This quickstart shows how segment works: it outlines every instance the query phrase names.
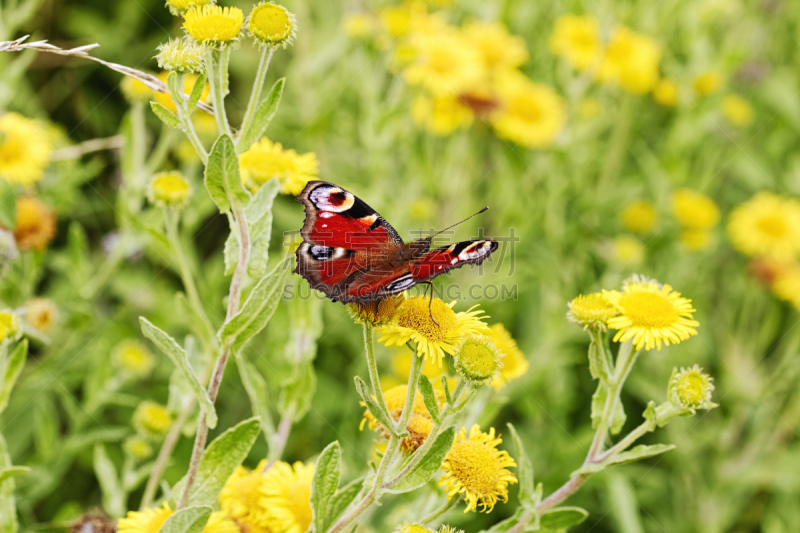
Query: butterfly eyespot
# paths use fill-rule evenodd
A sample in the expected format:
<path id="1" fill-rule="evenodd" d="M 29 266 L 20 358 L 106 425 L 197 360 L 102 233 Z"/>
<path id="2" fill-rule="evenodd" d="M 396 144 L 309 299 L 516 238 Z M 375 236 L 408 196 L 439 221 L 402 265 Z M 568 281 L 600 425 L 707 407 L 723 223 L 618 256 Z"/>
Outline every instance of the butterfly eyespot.
<path id="1" fill-rule="evenodd" d="M 319 261 L 331 258 L 334 252 L 334 248 L 326 246 L 316 245 L 312 245 L 309 249 L 309 254 L 315 259 Z"/>
<path id="2" fill-rule="evenodd" d="M 400 291 L 411 286 L 415 284 L 415 281 L 411 274 L 406 274 L 396 279 L 390 283 L 386 285 L 384 290 L 389 291 Z"/>
<path id="3" fill-rule="evenodd" d="M 341 213 L 351 208 L 355 202 L 355 198 L 352 194 L 337 187 L 323 185 L 316 188 L 310 193 L 309 198 L 314 205 L 323 212 L 327 211 L 335 213 Z"/>

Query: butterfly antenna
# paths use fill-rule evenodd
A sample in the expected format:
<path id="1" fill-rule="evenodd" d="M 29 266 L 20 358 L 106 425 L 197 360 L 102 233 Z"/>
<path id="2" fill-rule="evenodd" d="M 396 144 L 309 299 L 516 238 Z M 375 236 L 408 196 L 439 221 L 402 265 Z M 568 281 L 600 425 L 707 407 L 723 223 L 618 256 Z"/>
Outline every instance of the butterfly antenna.
<path id="1" fill-rule="evenodd" d="M 461 224 L 478 215 L 481 214 L 489 209 L 487 205 L 479 211 L 468 217 L 452 225 L 437 232 L 431 236 L 431 239 L 436 236 L 456 226 Z"/>
<path id="2" fill-rule="evenodd" d="M 431 292 L 429 300 L 429 314 L 431 319 L 438 328 L 440 325 L 433 316 L 432 311 L 432 303 L 434 295 L 434 286 L 432 282 L 428 281 L 425 282 L 428 287 L 426 287 L 426 294 L 429 287 Z"/>

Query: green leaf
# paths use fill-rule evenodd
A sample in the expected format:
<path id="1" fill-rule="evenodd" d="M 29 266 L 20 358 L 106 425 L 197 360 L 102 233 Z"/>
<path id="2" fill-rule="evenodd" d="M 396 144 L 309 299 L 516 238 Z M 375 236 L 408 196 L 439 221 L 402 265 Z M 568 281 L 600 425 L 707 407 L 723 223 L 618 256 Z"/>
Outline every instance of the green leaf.
<path id="1" fill-rule="evenodd" d="M 254 279 L 260 279 L 266 271 L 272 224 L 272 208 L 274 200 L 280 189 L 280 181 L 276 178 L 272 178 L 262 185 L 255 194 L 245 211 L 247 220 L 251 244 L 250 258 L 248 264 L 248 275 Z M 224 247 L 226 275 L 232 274 L 238 262 L 239 250 L 238 233 L 231 222 L 232 230 L 227 239 Z"/>
<path id="2" fill-rule="evenodd" d="M 267 402 L 269 395 L 269 389 L 265 380 L 256 367 L 245 360 L 244 357 L 238 356 L 236 360 L 239 374 L 246 392 L 250 400 L 253 411 L 257 418 L 261 420 L 262 429 L 268 444 L 270 444 L 270 436 L 275 433 L 275 429 L 271 414 L 268 407 Z"/>
<path id="3" fill-rule="evenodd" d="M 515 428 L 510 422 L 508 425 L 514 444 L 516 452 L 517 474 L 520 486 L 519 493 L 519 498 L 521 502 L 535 505 L 534 480 L 534 472 L 532 463 L 525 450 L 524 445 Z"/>
<path id="4" fill-rule="evenodd" d="M 260 433 L 260 421 L 256 418 L 250 418 L 229 429 L 216 438 L 206 449 L 201 459 L 195 482 L 191 489 L 189 500 L 189 505 L 213 505 L 228 478 L 247 456 L 252 446 Z M 184 489 L 186 482 L 185 476 L 173 488 L 170 494 L 170 503 L 174 508 Z"/>
<path id="5" fill-rule="evenodd" d="M 497 523 L 487 530 L 482 530 L 482 533 L 506 533 L 519 523 L 526 513 L 526 509 L 519 505 L 513 515 Z"/>
<path id="6" fill-rule="evenodd" d="M 213 404 L 210 400 L 205 388 L 201 384 L 191 365 L 186 351 L 168 334 L 151 323 L 144 317 L 140 317 L 140 322 L 144 336 L 153 342 L 171 359 L 173 363 L 183 374 L 193 391 L 199 403 L 206 414 L 206 422 L 211 429 L 217 426 L 217 416 Z"/>
<path id="7" fill-rule="evenodd" d="M 333 524 L 346 509 L 350 504 L 358 495 L 363 488 L 364 480 L 360 478 L 353 481 L 341 489 L 331 498 L 324 526 L 320 531 L 328 531 Z"/>
<path id="8" fill-rule="evenodd" d="M 593 339 L 589 346 L 588 355 L 591 376 L 595 379 L 600 379 L 601 381 L 608 382 L 610 375 L 610 370 L 608 366 L 608 361 L 602 345 L 601 345 L 595 340 L 593 335 Z M 602 335 L 598 333 L 597 336 Z"/>
<path id="9" fill-rule="evenodd" d="M 553 529 L 563 529 L 571 527 L 581 523 L 588 517 L 589 513 L 583 509 L 578 507 L 557 507 L 544 512 L 540 518 L 540 524 L 542 528 Z"/>
<path id="10" fill-rule="evenodd" d="M 441 381 L 445 395 L 446 400 L 448 405 L 453 405 L 453 401 L 449 387 L 447 377 L 442 375 L 441 380 Z"/>
<path id="11" fill-rule="evenodd" d="M 434 442 L 417 464 L 412 468 L 394 485 L 390 489 L 391 492 L 398 493 L 408 492 L 416 489 L 427 483 L 437 472 L 453 444 L 456 432 L 454 427 L 450 426 L 435 437 Z"/>
<path id="12" fill-rule="evenodd" d="M 428 378 L 424 374 L 420 374 L 418 381 L 418 388 L 421 393 L 424 403 L 434 422 L 438 424 L 440 420 L 439 413 L 439 409 L 434 390 Z"/>
<path id="13" fill-rule="evenodd" d="M 221 134 L 212 147 L 205 171 L 205 184 L 212 198 L 222 213 L 228 213 L 234 203 L 239 203 L 243 206 L 247 205 L 251 196 L 243 184 L 239 168 L 239 161 L 231 138 L 226 134 Z"/>
<path id="14" fill-rule="evenodd" d="M 608 466 L 628 463 L 637 461 L 662 454 L 675 448 L 675 445 L 656 444 L 654 445 L 639 445 L 627 451 L 614 455 L 603 463 Z"/>
<path id="15" fill-rule="evenodd" d="M 0 469 L 0 485 L 6 480 L 14 477 L 18 477 L 26 475 L 31 471 L 30 467 L 22 466 L 13 466 Z"/>
<path id="16" fill-rule="evenodd" d="M 281 78 L 275 83 L 266 99 L 260 103 L 254 115 L 253 121 L 247 131 L 242 131 L 237 144 L 237 149 L 239 153 L 246 151 L 253 143 L 261 137 L 269 125 L 276 113 L 282 96 L 282 92 L 285 84 L 285 78 Z"/>
<path id="17" fill-rule="evenodd" d="M 311 407 L 312 398 L 316 390 L 316 377 L 312 362 L 305 362 L 295 366 L 291 377 L 283 383 L 278 405 L 278 409 L 282 416 L 290 417 L 295 422 L 301 420 Z"/>
<path id="18" fill-rule="evenodd" d="M 618 434 L 624 426 L 626 419 L 626 415 L 621 400 L 617 399 L 616 400 L 614 407 L 612 411 L 610 423 L 609 428 L 610 433 L 614 435 Z"/>
<path id="19" fill-rule="evenodd" d="M 211 506 L 192 506 L 180 510 L 169 516 L 160 529 L 158 533 L 200 533 L 206 525 L 213 510 Z"/>
<path id="20" fill-rule="evenodd" d="M 616 530 L 620 533 L 644 533 L 645 530 L 643 526 L 640 514 L 640 507 L 637 500 L 635 488 L 629 479 L 619 471 L 607 472 L 606 477 L 605 475 L 609 501 L 608 507 L 614 517 L 616 524 Z"/>
<path id="21" fill-rule="evenodd" d="M 0 532 L 7 533 L 16 533 L 18 529 L 17 514 L 16 505 L 14 496 L 15 480 L 10 476 L 0 482 Z M 0 470 L 4 470 L 8 468 L 12 468 L 11 460 L 6 443 L 1 433 L 0 435 Z"/>
<path id="22" fill-rule="evenodd" d="M 150 105 L 152 110 L 159 119 L 166 125 L 171 128 L 180 128 L 180 121 L 176 115 L 171 111 L 161 104 L 151 100 Z"/>
<path id="23" fill-rule="evenodd" d="M 331 501 L 338 488 L 341 465 L 341 448 L 338 441 L 334 441 L 323 450 L 316 462 L 310 489 L 310 503 L 312 512 L 314 531 L 325 532 Z"/>
<path id="24" fill-rule="evenodd" d="M 201 72 L 198 77 L 193 87 L 186 105 L 186 116 L 188 117 L 194 110 L 202 95 L 206 82 L 206 76 L 204 72 Z"/>
<path id="25" fill-rule="evenodd" d="M 272 272 L 261 279 L 253 289 L 237 314 L 232 317 L 222 327 L 219 333 L 219 337 L 222 344 L 233 342 L 234 352 L 240 350 L 243 345 L 265 327 L 274 313 L 281 299 L 285 283 L 288 276 L 288 261 L 280 261 Z"/>
<path id="26" fill-rule="evenodd" d="M 94 449 L 94 470 L 102 492 L 102 502 L 103 508 L 110 517 L 119 518 L 125 514 L 126 499 L 126 495 L 123 489 L 113 463 L 107 455 L 105 448 L 102 444 L 97 444 Z"/>
<path id="27" fill-rule="evenodd" d="M 608 391 L 607 390 L 607 385 L 602 381 L 598 383 L 598 388 L 592 397 L 591 412 L 592 428 L 597 428 L 602 417 L 605 403 Z"/>
<path id="28" fill-rule="evenodd" d="M 360 377 L 356 376 L 354 379 L 357 391 L 369 411 L 372 415 L 387 431 L 391 433 L 395 431 L 395 425 L 393 420 L 380 407 L 378 403 L 373 397 L 366 383 Z"/>
<path id="29" fill-rule="evenodd" d="M 23 368 L 28 354 L 28 339 L 23 339 L 10 354 L 7 360 L 0 362 L 0 369 L 5 368 L 4 376 L 0 382 L 0 413 L 2 413 L 7 406 L 11 392 Z"/>

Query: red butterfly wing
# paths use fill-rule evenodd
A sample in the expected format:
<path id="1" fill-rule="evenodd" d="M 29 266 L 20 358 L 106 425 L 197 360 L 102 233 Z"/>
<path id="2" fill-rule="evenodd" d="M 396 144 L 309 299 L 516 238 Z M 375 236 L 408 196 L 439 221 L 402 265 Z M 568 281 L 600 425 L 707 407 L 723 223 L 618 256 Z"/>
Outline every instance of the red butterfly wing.
<path id="1" fill-rule="evenodd" d="M 484 240 L 475 240 L 456 243 L 430 251 L 421 257 L 411 262 L 410 269 L 410 274 L 414 281 L 418 283 L 429 280 L 452 269 L 458 268 L 466 264 L 479 264 L 498 248 L 498 241 Z"/>

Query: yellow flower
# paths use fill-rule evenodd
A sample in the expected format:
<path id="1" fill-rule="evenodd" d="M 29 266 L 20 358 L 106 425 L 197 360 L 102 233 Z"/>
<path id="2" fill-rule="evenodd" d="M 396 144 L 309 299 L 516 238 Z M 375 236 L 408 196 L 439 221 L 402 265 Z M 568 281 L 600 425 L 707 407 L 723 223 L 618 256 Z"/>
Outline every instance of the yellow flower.
<path id="1" fill-rule="evenodd" d="M 154 97 L 155 101 L 166 107 L 174 113 L 176 112 L 176 107 L 170 95 L 159 92 L 157 92 Z M 185 94 L 190 94 L 198 78 L 198 74 L 188 74 L 183 77 L 183 90 Z M 210 93 L 210 86 L 206 83 L 201 94 L 200 100 L 206 102 Z M 157 76 L 162 82 L 166 83 L 167 81 L 168 72 L 164 71 Z M 198 117 L 205 114 L 205 113 L 194 115 Z"/>
<path id="2" fill-rule="evenodd" d="M 410 36 L 410 43 L 416 53 L 414 60 L 404 71 L 404 78 L 410 85 L 421 85 L 435 96 L 457 95 L 468 90 L 483 79 L 484 71 L 482 58 L 476 47 L 461 35 L 452 30 L 444 30 L 439 32 L 427 33 L 415 33 Z"/>
<path id="3" fill-rule="evenodd" d="M 247 26 L 248 30 L 253 37 L 265 44 L 278 45 L 285 47 L 292 42 L 296 32 L 296 20 L 294 15 L 283 6 L 270 2 L 261 2 L 253 8 L 248 18 Z"/>
<path id="4" fill-rule="evenodd" d="M 673 213 L 676 218 L 683 226 L 693 229 L 710 229 L 718 224 L 720 217 L 720 212 L 715 202 L 709 197 L 699 192 L 686 188 L 680 188 L 673 192 L 670 199 L 670 206 Z"/>
<path id="5" fill-rule="evenodd" d="M 383 27 L 390 37 L 400 37 L 407 34 L 411 26 L 412 21 L 415 17 L 420 15 L 418 7 L 419 5 L 415 3 L 411 3 L 403 5 L 392 6 L 384 8 L 379 11 L 379 16 Z"/>
<path id="6" fill-rule="evenodd" d="M 796 257 L 800 252 L 800 202 L 767 192 L 761 192 L 733 210 L 729 217 L 727 228 L 732 243 L 739 251 L 748 256 L 766 256 L 785 259 Z"/>
<path id="7" fill-rule="evenodd" d="M 600 101 L 595 98 L 586 98 L 579 103 L 577 113 L 582 118 L 589 119 L 600 115 L 602 111 L 602 106 Z"/>
<path id="8" fill-rule="evenodd" d="M 158 46 L 158 53 L 156 57 L 158 64 L 160 68 L 169 71 L 174 71 L 181 74 L 190 73 L 202 73 L 205 69 L 205 65 L 204 60 L 206 52 L 205 47 L 187 38 L 168 39 L 168 42 Z"/>
<path id="9" fill-rule="evenodd" d="M 142 401 L 135 411 L 133 417 L 133 425 L 139 433 L 150 438 L 157 439 L 166 434 L 172 423 L 172 419 L 166 407 L 151 401 Z"/>
<path id="10" fill-rule="evenodd" d="M 229 478 L 219 495 L 218 500 L 224 513 L 239 524 L 255 528 L 266 528 L 268 508 L 262 505 L 263 500 L 261 489 L 266 478 L 265 469 L 267 462 L 263 459 L 251 472 L 240 465 Z"/>
<path id="11" fill-rule="evenodd" d="M 52 149 L 50 141 L 50 136 L 46 129 L 38 122 L 13 112 L 0 115 L 0 177 L 11 184 L 31 185 L 41 179 L 48 164 Z"/>
<path id="12" fill-rule="evenodd" d="M 609 319 L 619 314 L 618 310 L 605 299 L 601 293 L 591 293 L 587 295 L 580 295 L 568 303 L 567 319 L 586 329 L 595 329 L 605 331 L 608 324 Z"/>
<path id="13" fill-rule="evenodd" d="M 503 440 L 495 435 L 494 427 L 487 433 L 482 432 L 477 424 L 471 427 L 468 438 L 464 427 L 457 436 L 441 467 L 444 472 L 438 483 L 446 491 L 448 500 L 460 493 L 468 503 L 464 513 L 474 510 L 480 505 L 480 512 L 491 512 L 498 501 L 506 502 L 508 497 L 508 485 L 517 483 L 516 475 L 507 470 L 507 467 L 517 467 L 514 459 L 509 456 L 508 452 L 498 450 L 497 447 Z"/>
<path id="14" fill-rule="evenodd" d="M 384 397 L 389 413 L 395 421 L 399 421 L 404 405 L 408 389 L 406 384 L 401 384 L 384 391 Z M 423 398 L 419 390 L 417 389 L 411 415 L 416 415 L 426 417 L 431 417 L 424 403 Z M 359 428 L 362 430 L 366 423 L 371 431 L 379 428 L 380 424 L 366 408 Z M 360 403 L 365 406 L 363 402 Z"/>
<path id="15" fill-rule="evenodd" d="M 622 26 L 615 29 L 607 46 L 597 77 L 602 82 L 619 85 L 625 90 L 635 94 L 643 94 L 653 89 L 659 80 L 659 65 L 661 57 L 661 52 L 659 46 L 652 38 L 635 32 L 627 27 Z"/>
<path id="16" fill-rule="evenodd" d="M 463 29 L 465 39 L 477 48 L 483 62 L 484 67 L 487 72 L 493 72 L 517 68 L 524 64 L 529 57 L 525 40 L 518 36 L 511 35 L 503 24 L 498 22 L 474 21 L 465 25 Z"/>
<path id="17" fill-rule="evenodd" d="M 58 310 L 52 300 L 45 298 L 34 298 L 26 304 L 25 320 L 30 326 L 39 331 L 45 332 L 50 330 L 58 319 Z"/>
<path id="18" fill-rule="evenodd" d="M 36 198 L 25 196 L 19 196 L 16 201 L 16 221 L 14 235 L 19 250 L 44 250 L 56 234 L 56 217 L 46 205 Z"/>
<path id="19" fill-rule="evenodd" d="M 117 525 L 117 533 L 158 533 L 164 523 L 173 513 L 168 503 L 164 502 L 163 507 L 151 508 L 147 509 L 141 512 L 135 511 L 129 511 L 126 518 L 119 519 Z M 239 529 L 233 521 L 228 518 L 221 512 L 213 512 L 206 525 L 200 533 L 239 533 Z"/>
<path id="20" fill-rule="evenodd" d="M 490 116 L 490 122 L 500 137 L 512 141 L 529 148 L 545 148 L 551 145 L 564 126 L 566 114 L 562 99 L 552 88 L 542 84 L 534 83 L 518 72 L 505 74 L 497 80 L 497 88 L 500 105 Z"/>
<path id="21" fill-rule="evenodd" d="M 719 72 L 713 71 L 707 71 L 698 75 L 694 78 L 692 83 L 695 93 L 699 96 L 707 96 L 716 93 L 721 88 L 723 81 L 723 77 Z"/>
<path id="22" fill-rule="evenodd" d="M 128 100 L 133 101 L 146 101 L 150 100 L 154 97 L 155 91 L 138 79 L 126 75 L 121 82 L 121 90 Z"/>
<path id="23" fill-rule="evenodd" d="M 682 297 L 668 285 L 659 286 L 655 281 L 627 283 L 622 292 L 603 290 L 603 297 L 619 311 L 620 315 L 607 320 L 608 327 L 618 330 L 614 337 L 614 342 L 625 342 L 631 338 L 636 350 L 644 349 L 650 350 L 655 347 L 660 351 L 662 344 L 677 344 L 693 335 L 697 334 L 696 328 L 700 324 L 693 320 L 694 309 L 691 304 L 691 300 Z"/>
<path id="24" fill-rule="evenodd" d="M 448 136 L 456 130 L 469 127 L 473 121 L 473 114 L 470 108 L 463 104 L 457 96 L 432 97 L 425 95 L 419 95 L 412 104 L 411 112 L 413 120 L 418 127 L 436 136 Z"/>
<path id="25" fill-rule="evenodd" d="M 318 161 L 315 153 L 298 154 L 292 149 L 284 150 L 281 143 L 274 143 L 264 136 L 249 149 L 241 154 L 239 159 L 244 182 L 248 187 L 256 189 L 272 178 L 278 178 L 281 185 L 281 193 L 286 194 L 297 195 L 301 193 L 306 184 L 318 176 Z"/>
<path id="26" fill-rule="evenodd" d="M 602 44 L 600 38 L 598 22 L 594 17 L 587 15 L 581 16 L 568 14 L 561 16 L 556 20 L 554 28 L 549 40 L 549 46 L 552 53 L 567 60 L 576 70 L 585 71 L 598 64 L 602 55 Z"/>
<path id="27" fill-rule="evenodd" d="M 112 360 L 116 366 L 129 375 L 137 377 L 142 377 L 147 375 L 155 365 L 154 357 L 145 345 L 133 339 L 125 339 L 115 346 L 112 352 Z"/>
<path id="28" fill-rule="evenodd" d="M 8 310 L 0 310 L 0 341 L 7 339 L 15 340 L 20 335 L 19 320 L 14 311 Z"/>
<path id="29" fill-rule="evenodd" d="M 365 303 L 351 303 L 346 305 L 348 312 L 355 322 L 361 324 L 368 324 L 374 327 L 385 325 L 391 322 L 404 302 L 406 297 L 402 294 L 390 296 Z"/>
<path id="30" fill-rule="evenodd" d="M 786 267 L 778 268 L 772 281 L 771 289 L 775 296 L 792 304 L 794 308 L 800 310 L 800 268 L 796 264 Z"/>
<path id="31" fill-rule="evenodd" d="M 153 449 L 148 440 L 140 436 L 136 435 L 127 438 L 123 444 L 124 451 L 137 461 L 142 461 L 147 459 L 153 454 Z"/>
<path id="32" fill-rule="evenodd" d="M 662 78 L 658 83 L 653 90 L 653 99 L 659 104 L 665 107 L 673 107 L 678 103 L 679 89 L 675 82 L 667 78 Z"/>
<path id="33" fill-rule="evenodd" d="M 622 209 L 621 217 L 623 225 L 629 230 L 640 234 L 648 233 L 652 228 L 656 221 L 657 214 L 655 207 L 652 203 L 642 200 L 638 200 L 629 203 Z"/>
<path id="34" fill-rule="evenodd" d="M 724 97 L 721 103 L 721 109 L 723 114 L 728 121 L 735 126 L 742 127 L 750 125 L 753 121 L 755 117 L 755 113 L 749 102 L 740 96 L 735 94 L 729 94 Z"/>
<path id="35" fill-rule="evenodd" d="M 481 320 L 484 311 L 472 308 L 466 312 L 456 313 L 440 299 L 435 298 L 431 304 L 425 296 L 416 296 L 407 299 L 393 323 L 384 327 L 384 334 L 379 340 L 388 346 L 405 344 L 412 340 L 416 343 L 418 356 L 426 356 L 441 365 L 445 353 L 451 354 L 455 353 L 455 345 L 462 337 L 467 335 L 488 333 L 488 328 Z"/>
<path id="36" fill-rule="evenodd" d="M 505 327 L 500 322 L 491 326 L 491 331 L 490 335 L 494 344 L 500 351 L 502 355 L 502 365 L 499 376 L 495 380 L 490 383 L 495 390 L 499 390 L 511 381 L 519 378 L 527 373 L 529 367 L 529 363 L 515 341 Z"/>
<path id="37" fill-rule="evenodd" d="M 685 228 L 680 235 L 680 240 L 687 249 L 694 251 L 702 250 L 708 248 L 714 240 L 710 230 L 700 229 Z"/>
<path id="38" fill-rule="evenodd" d="M 178 16 L 182 15 L 187 10 L 192 7 L 201 6 L 214 2 L 214 0 L 167 0 L 167 6 L 170 10 L 173 15 Z"/>
<path id="39" fill-rule="evenodd" d="M 192 189 L 188 180 L 179 171 L 170 171 L 156 174 L 149 183 L 147 194 L 150 202 L 164 208 L 182 209 L 187 203 L 192 193 Z"/>
<path id="40" fill-rule="evenodd" d="M 693 415 L 696 409 L 710 409 L 717 406 L 711 402 L 712 393 L 715 388 L 709 375 L 703 373 L 701 368 L 696 364 L 691 368 L 687 369 L 682 367 L 680 371 L 674 369 L 669 382 L 669 397 L 670 401 L 674 406 L 689 410 Z"/>
<path id="41" fill-rule="evenodd" d="M 645 251 L 644 247 L 638 239 L 634 237 L 626 235 L 621 235 L 614 238 L 611 242 L 612 261 L 619 263 L 623 263 L 632 266 L 637 266 L 643 264 Z"/>
<path id="42" fill-rule="evenodd" d="M 466 380 L 473 385 L 481 385 L 496 380 L 503 365 L 501 361 L 503 355 L 494 344 L 489 336 L 482 335 L 472 335 L 463 337 L 454 355 L 454 366 L 457 372 Z"/>
<path id="43" fill-rule="evenodd" d="M 431 433 L 433 429 L 433 422 L 430 416 L 420 415 L 411 415 L 406 427 L 406 431 L 410 434 L 401 441 L 401 447 L 404 453 L 412 453 L 421 447 L 427 438 Z"/>
<path id="44" fill-rule="evenodd" d="M 194 6 L 185 13 L 183 27 L 192 38 L 201 43 L 215 45 L 223 45 L 237 39 L 238 35 L 243 23 L 243 13 L 241 9 L 234 7 L 222 7 L 215 5 Z"/>
<path id="45" fill-rule="evenodd" d="M 309 502 L 311 483 L 314 471 L 313 463 L 306 465 L 300 462 L 296 462 L 292 465 L 280 461 L 272 465 L 265 475 L 261 489 L 262 497 L 261 506 L 268 510 L 266 523 L 270 533 L 304 533 L 312 523 L 312 510 Z"/>
<path id="46" fill-rule="evenodd" d="M 427 528 L 422 525 L 411 523 L 404 523 L 395 530 L 394 533 L 434 533 L 433 531 Z"/>
<path id="47" fill-rule="evenodd" d="M 359 40 L 368 38 L 374 33 L 374 20 L 369 16 L 362 13 L 354 13 L 346 16 L 343 24 L 346 35 L 351 38 Z"/>
<path id="48" fill-rule="evenodd" d="M 410 372 L 412 364 L 413 352 L 405 345 L 401 345 L 393 348 L 393 354 L 391 358 L 391 367 L 393 372 L 396 377 L 404 382 L 407 382 Z M 425 359 L 421 373 L 430 379 L 436 387 L 437 380 L 444 374 L 444 369 L 433 362 Z"/>

